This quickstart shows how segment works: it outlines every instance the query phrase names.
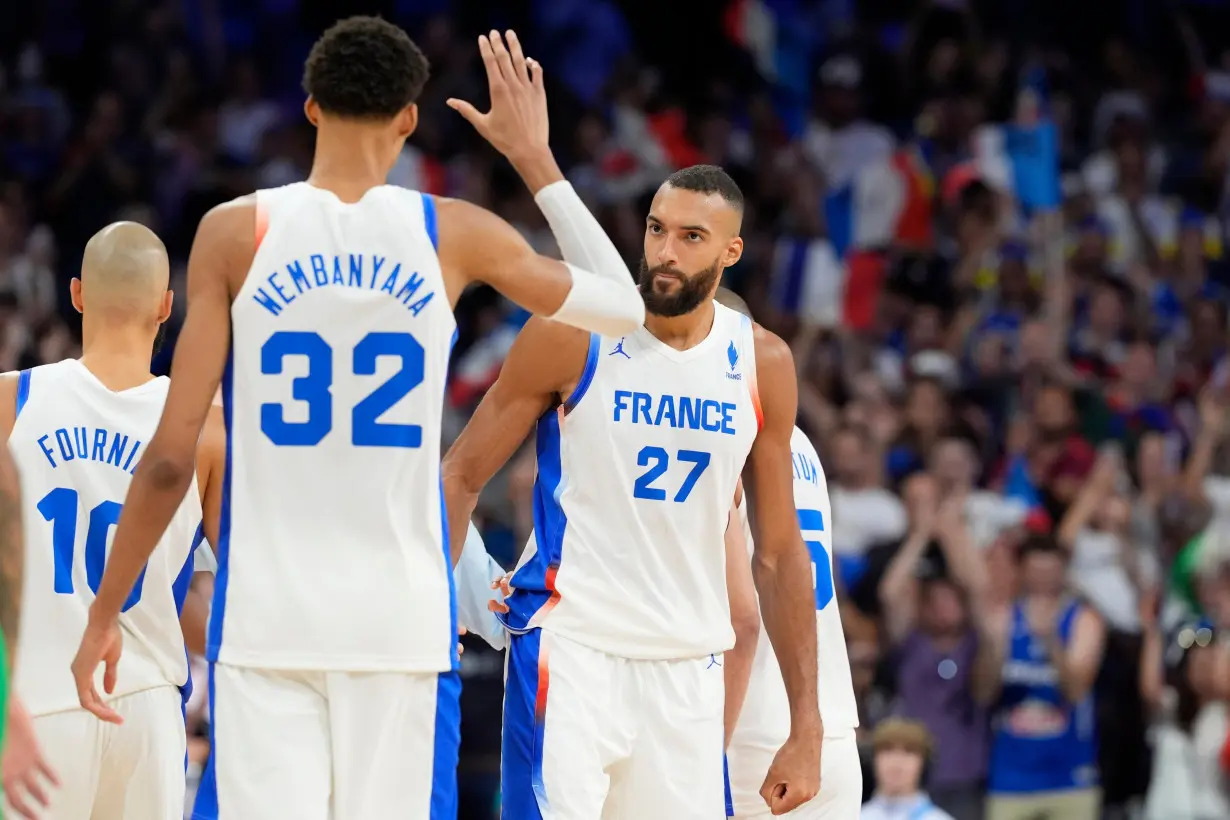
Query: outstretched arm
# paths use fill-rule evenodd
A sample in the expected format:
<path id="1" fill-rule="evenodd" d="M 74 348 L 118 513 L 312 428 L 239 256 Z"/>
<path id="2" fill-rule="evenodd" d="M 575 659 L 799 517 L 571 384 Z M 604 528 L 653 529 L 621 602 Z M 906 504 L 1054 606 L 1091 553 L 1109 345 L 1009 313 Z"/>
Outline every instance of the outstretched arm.
<path id="1" fill-rule="evenodd" d="M 229 348 L 231 286 L 251 264 L 255 241 L 255 212 L 252 200 L 237 200 L 212 209 L 201 221 L 190 257 L 188 271 L 188 311 L 174 354 L 171 385 L 160 423 L 134 475 L 115 534 L 114 542 L 91 613 L 91 619 L 108 624 L 116 619 L 139 574 L 166 529 L 192 481 L 197 443 L 223 374 Z"/>
<path id="2" fill-rule="evenodd" d="M 823 731 L 817 697 L 817 648 L 811 562 L 801 534 L 794 501 L 791 441 L 797 410 L 797 378 L 789 348 L 781 339 L 756 325 L 755 332 L 756 364 L 764 422 L 753 444 L 745 469 L 744 484 L 750 495 L 754 529 L 753 573 L 765 627 L 781 668 L 791 710 L 791 736 L 778 755 L 760 792 L 777 815 L 811 799 L 819 788 L 819 749 Z"/>
<path id="3" fill-rule="evenodd" d="M 497 32 L 477 38 L 488 79 L 492 109 L 484 115 L 467 102 L 452 99 L 448 102 L 512 163 L 536 199 L 557 239 L 567 264 L 538 255 L 506 222 L 478 208 L 460 203 L 440 203 L 440 256 L 446 275 L 460 276 L 462 286 L 473 280 L 485 282 L 513 301 L 536 313 L 575 327 L 612 336 L 628 335 L 644 322 L 644 304 L 617 249 L 564 178 L 549 148 L 547 106 L 541 66 L 525 57 L 515 33 L 509 31 L 506 44 Z"/>
<path id="4" fill-rule="evenodd" d="M 567 326 L 533 316 L 515 340 L 496 382 L 488 391 L 474 414 L 443 460 L 442 475 L 449 527 L 453 565 L 459 560 L 479 493 L 492 476 L 511 458 L 539 418 L 570 393 L 582 373 L 588 352 L 590 335 Z"/>

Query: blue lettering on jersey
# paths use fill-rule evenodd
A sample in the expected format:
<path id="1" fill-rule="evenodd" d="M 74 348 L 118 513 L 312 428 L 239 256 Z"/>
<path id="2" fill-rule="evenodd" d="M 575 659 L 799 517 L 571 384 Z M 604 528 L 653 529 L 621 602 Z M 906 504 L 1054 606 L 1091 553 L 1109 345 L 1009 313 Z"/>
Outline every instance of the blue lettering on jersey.
<path id="1" fill-rule="evenodd" d="M 738 406 L 733 403 L 693 397 L 664 394 L 655 397 L 648 393 L 622 390 L 615 390 L 613 417 L 615 423 L 628 422 L 653 426 L 666 426 L 676 429 L 698 429 L 730 435 L 735 435 L 734 414 Z"/>
<path id="2" fill-rule="evenodd" d="M 37 444 L 52 468 L 56 469 L 60 464 L 77 459 L 106 463 L 132 474 L 140 460 L 135 458 L 143 443 L 138 439 L 102 428 L 79 427 L 61 428 L 43 435 L 37 439 Z"/>
<path id="3" fill-rule="evenodd" d="M 820 471 L 818 465 L 807 454 L 798 452 L 792 452 L 792 460 L 794 468 L 794 479 L 802 481 L 818 486 L 819 482 Z"/>
<path id="4" fill-rule="evenodd" d="M 285 272 L 275 271 L 266 277 L 267 286 L 259 286 L 253 296 L 254 301 L 276 317 L 294 301 L 297 295 L 313 289 L 329 286 L 342 286 L 383 292 L 400 301 L 416 317 L 434 297 L 434 290 L 418 295 L 426 280 L 417 272 L 403 272 L 401 262 L 389 263 L 387 257 L 359 254 L 333 255 L 330 262 L 325 256 L 318 254 L 309 257 L 306 267 L 302 260 L 292 260 L 284 265 Z"/>

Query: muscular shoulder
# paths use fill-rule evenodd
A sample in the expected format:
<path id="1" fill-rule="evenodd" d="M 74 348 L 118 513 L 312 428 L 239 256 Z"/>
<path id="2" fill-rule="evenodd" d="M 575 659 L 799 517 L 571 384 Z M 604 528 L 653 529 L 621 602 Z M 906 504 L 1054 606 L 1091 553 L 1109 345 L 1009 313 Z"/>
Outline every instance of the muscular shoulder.
<path id="1" fill-rule="evenodd" d="M 252 262 L 258 243 L 258 234 L 262 229 L 258 222 L 258 209 L 255 193 L 219 204 L 206 213 L 199 224 L 193 249 L 209 256 L 210 268 L 224 270 L 233 277 L 237 274 L 245 275 Z M 241 283 L 231 279 L 235 290 Z"/>
<path id="2" fill-rule="evenodd" d="M 758 379 L 762 383 L 766 377 L 777 378 L 787 376 L 793 380 L 795 370 L 793 358 L 789 345 L 778 336 L 757 323 L 753 323 L 753 333 Z"/>
<path id="3" fill-rule="evenodd" d="M 754 323 L 753 328 L 759 400 L 761 404 L 766 427 L 780 427 L 786 440 L 792 435 L 796 419 L 798 399 L 798 387 L 794 361 L 789 347 L 779 336 Z"/>

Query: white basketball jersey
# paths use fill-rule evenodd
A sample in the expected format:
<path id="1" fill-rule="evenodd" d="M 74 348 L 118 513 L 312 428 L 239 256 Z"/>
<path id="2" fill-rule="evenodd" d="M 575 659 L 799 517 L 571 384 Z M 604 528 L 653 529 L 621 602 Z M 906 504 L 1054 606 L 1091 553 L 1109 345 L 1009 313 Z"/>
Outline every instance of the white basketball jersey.
<path id="1" fill-rule="evenodd" d="M 209 658 L 238 666 L 326 670 L 436 672 L 452 668 L 456 635 L 447 534 L 440 479 L 441 422 L 448 361 L 457 330 L 437 259 L 435 207 L 431 197 L 389 185 L 370 189 L 359 203 L 345 204 L 328 191 L 303 183 L 257 192 L 258 249 L 247 279 L 232 303 L 231 356 L 222 382 L 228 446 L 215 598 L 208 635 Z"/>
<path id="2" fill-rule="evenodd" d="M 831 507 L 824 473 L 815 450 L 805 435 L 796 427 L 792 436 L 791 445 L 794 468 L 794 496 L 803 537 L 811 556 L 816 610 L 819 706 L 826 736 L 838 737 L 848 734 L 859 725 L 844 634 L 833 583 Z M 783 744 L 789 735 L 790 723 L 788 702 L 780 668 L 770 642 L 762 627 L 747 696 L 731 741 L 732 746 L 747 745 L 775 750 Z M 754 547 L 747 522 L 746 499 L 738 509 L 749 549 Z"/>
<path id="3" fill-rule="evenodd" d="M 133 473 L 160 420 L 170 381 L 162 377 L 122 392 L 111 392 L 78 360 L 67 360 L 21 372 L 18 383 L 17 418 L 9 442 L 21 479 L 26 568 L 20 639 L 21 663 L 17 666 L 15 686 L 31 713 L 37 715 L 80 708 L 70 666 L 81 640 Z M 187 659 L 179 616 L 193 571 L 192 551 L 200 539 L 201 503 L 195 479 L 126 602 L 119 619 L 123 632 L 124 652 L 112 698 L 160 686 L 187 686 Z M 98 692 L 103 692 L 99 667 Z"/>
<path id="4" fill-rule="evenodd" d="M 724 534 L 737 482 L 759 426 L 752 325 L 744 316 L 717 304 L 711 332 L 701 343 L 683 352 L 669 347 L 643 328 L 625 338 L 592 337 L 583 377 L 563 408 L 549 412 L 539 422 L 537 432 L 538 473 L 535 486 L 535 532 L 512 581 L 510 625 L 516 628 L 540 627 L 615 656 L 649 659 L 698 657 L 724 651 L 734 644 L 725 579 Z"/>

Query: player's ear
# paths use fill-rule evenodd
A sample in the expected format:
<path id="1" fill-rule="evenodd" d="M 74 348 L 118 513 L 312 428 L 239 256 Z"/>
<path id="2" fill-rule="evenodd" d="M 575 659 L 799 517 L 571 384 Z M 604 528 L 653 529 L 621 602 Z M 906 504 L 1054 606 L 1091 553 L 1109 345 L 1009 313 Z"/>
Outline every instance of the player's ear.
<path id="1" fill-rule="evenodd" d="M 319 104 L 315 101 L 313 97 L 309 95 L 305 101 L 304 106 L 304 112 L 307 119 L 314 127 L 319 125 L 320 115 L 320 109 Z"/>
<path id="2" fill-rule="evenodd" d="M 163 295 L 157 320 L 160 325 L 167 321 L 171 314 L 174 298 L 174 294 L 172 290 L 168 289 Z"/>
<path id="3" fill-rule="evenodd" d="M 403 138 L 407 138 L 416 130 L 418 121 L 418 111 L 416 103 L 410 103 L 396 116 L 397 131 L 398 135 Z"/>
<path id="4" fill-rule="evenodd" d="M 730 267 L 736 264 L 741 258 L 743 252 L 744 244 L 741 237 L 735 236 L 729 242 L 723 258 L 723 267 Z"/>
<path id="5" fill-rule="evenodd" d="M 82 283 L 80 278 L 74 277 L 70 283 L 70 295 L 73 308 L 79 313 L 83 313 L 82 288 Z"/>

